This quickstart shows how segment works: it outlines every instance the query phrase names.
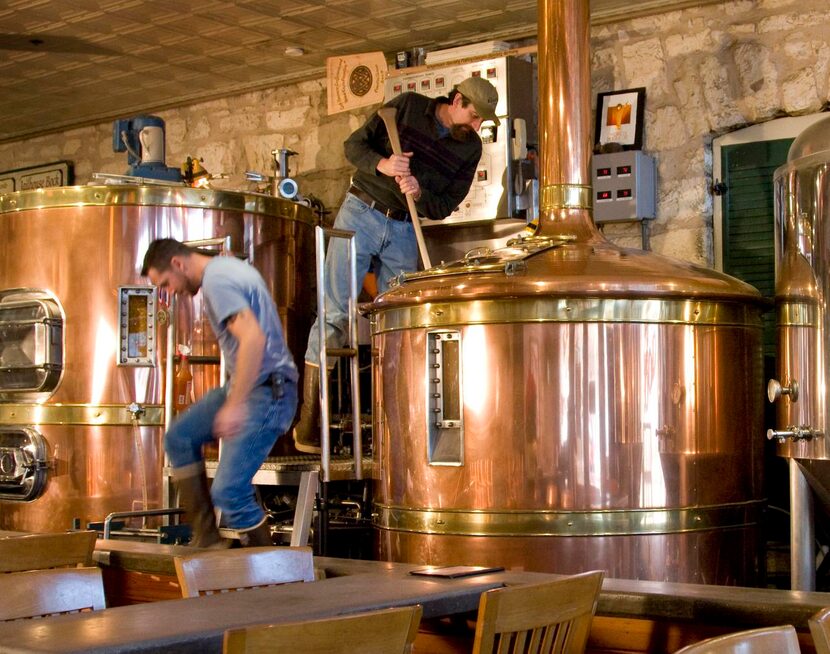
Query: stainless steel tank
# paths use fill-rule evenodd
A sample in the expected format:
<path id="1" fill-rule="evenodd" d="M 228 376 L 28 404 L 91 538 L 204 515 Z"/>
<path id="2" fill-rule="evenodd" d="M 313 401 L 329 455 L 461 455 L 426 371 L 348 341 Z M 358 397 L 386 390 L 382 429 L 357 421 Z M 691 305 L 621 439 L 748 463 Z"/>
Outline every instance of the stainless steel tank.
<path id="1" fill-rule="evenodd" d="M 830 290 L 828 246 L 830 242 L 830 117 L 804 130 L 790 147 L 787 163 L 775 171 L 776 302 L 778 343 L 777 378 L 770 381 L 768 391 L 770 401 L 777 402 L 777 429 L 769 431 L 768 436 L 777 441 L 777 453 L 789 460 L 790 473 L 792 560 L 792 588 L 808 590 L 815 588 L 815 562 L 812 499 L 807 482 L 826 507 L 830 507 L 830 448 L 828 444 L 828 373 L 830 361 L 830 317 L 827 310 L 827 300 Z"/>
<path id="2" fill-rule="evenodd" d="M 295 356 L 302 357 L 310 322 L 313 294 L 307 285 L 313 280 L 313 216 L 307 207 L 265 196 L 164 186 L 87 186 L 20 192 L 0 196 L 0 489 L 0 530 L 57 531 L 104 518 L 110 512 L 157 508 L 162 504 L 162 437 L 164 419 L 165 303 L 139 274 L 143 257 L 150 240 L 169 236 L 188 241 L 229 237 L 232 252 L 250 257 L 270 285 Z M 194 346 L 194 355 L 217 355 L 217 348 L 198 299 L 180 304 L 178 342 Z M 217 366 L 193 366 L 196 394 L 219 383 Z"/>
<path id="3" fill-rule="evenodd" d="M 600 236 L 591 219 L 590 156 L 590 84 L 587 1 L 540 2 L 539 58 L 542 198 L 538 233 L 507 248 L 410 275 L 372 304 L 376 488 L 373 509 L 380 557 L 426 564 L 483 564 L 567 573 L 600 567 L 613 577 L 724 584 L 754 583 L 761 563 L 760 532 L 762 456 L 761 296 L 753 287 L 723 274 L 642 251 L 618 248 Z"/>

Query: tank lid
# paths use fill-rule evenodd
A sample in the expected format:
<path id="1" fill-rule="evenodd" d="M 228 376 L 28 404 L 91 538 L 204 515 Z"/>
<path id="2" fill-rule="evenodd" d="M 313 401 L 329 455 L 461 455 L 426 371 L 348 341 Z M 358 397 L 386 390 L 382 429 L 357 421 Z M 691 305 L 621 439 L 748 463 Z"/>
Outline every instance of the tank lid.
<path id="1" fill-rule="evenodd" d="M 788 162 L 820 152 L 830 150 L 830 115 L 803 130 L 793 142 L 788 152 Z"/>
<path id="2" fill-rule="evenodd" d="M 520 270 L 524 270 L 528 259 L 546 250 L 577 241 L 576 236 L 560 235 L 555 237 L 521 236 L 509 241 L 506 247 L 495 249 L 487 247 L 479 247 L 469 250 L 462 259 L 449 262 L 443 262 L 426 270 L 402 273 L 392 281 L 393 287 L 413 280 L 425 280 L 455 275 L 495 272 L 504 272 L 509 275 Z"/>
<path id="3" fill-rule="evenodd" d="M 367 312 L 382 311 L 387 308 L 441 301 L 454 301 L 498 298 L 507 301 L 518 298 L 539 297 L 667 298 L 703 299 L 761 305 L 765 302 L 756 288 L 733 277 L 701 266 L 640 250 L 621 248 L 606 241 L 591 243 L 577 240 L 529 237 L 500 250 L 475 250 L 463 259 L 419 272 L 401 275 L 387 292 L 377 297 Z"/>

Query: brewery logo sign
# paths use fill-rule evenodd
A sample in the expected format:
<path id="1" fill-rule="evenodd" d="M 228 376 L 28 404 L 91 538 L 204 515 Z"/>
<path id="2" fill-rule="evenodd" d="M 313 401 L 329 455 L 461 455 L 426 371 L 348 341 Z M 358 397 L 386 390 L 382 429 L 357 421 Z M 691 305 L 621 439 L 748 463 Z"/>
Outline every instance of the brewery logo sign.
<path id="1" fill-rule="evenodd" d="M 595 136 L 595 151 L 601 151 L 610 144 L 615 144 L 623 150 L 637 150 L 642 148 L 645 99 L 645 87 L 600 93 L 597 96 Z"/>
<path id="2" fill-rule="evenodd" d="M 68 161 L 58 161 L 50 163 L 4 171 L 0 171 L 0 194 L 20 191 L 35 190 L 45 188 L 64 186 L 74 184 L 72 163 Z"/>
<path id="3" fill-rule="evenodd" d="M 384 84 L 387 73 L 387 63 L 383 52 L 372 52 L 361 54 L 327 58 L 327 87 L 328 115 L 365 106 L 370 106 L 382 102 L 384 93 Z"/>

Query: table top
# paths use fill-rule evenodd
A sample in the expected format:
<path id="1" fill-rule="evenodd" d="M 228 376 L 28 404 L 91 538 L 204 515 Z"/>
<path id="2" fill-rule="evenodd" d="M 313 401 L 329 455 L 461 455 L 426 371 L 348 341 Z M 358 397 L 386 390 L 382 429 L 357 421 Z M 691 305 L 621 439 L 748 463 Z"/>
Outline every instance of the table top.
<path id="1" fill-rule="evenodd" d="M 398 606 L 421 604 L 426 618 L 477 610 L 481 592 L 510 583 L 526 583 L 552 577 L 541 573 L 518 573 L 504 572 L 454 579 L 437 579 L 412 576 L 401 570 L 381 572 L 360 572 L 313 582 L 290 584 L 208 596 L 111 608 L 100 611 L 0 624 L 0 639 L 4 652 L 15 653 L 49 652 L 53 653 L 84 652 L 102 654 L 129 652 L 221 652 L 223 632 L 229 628 L 257 624 L 305 620 Z"/>

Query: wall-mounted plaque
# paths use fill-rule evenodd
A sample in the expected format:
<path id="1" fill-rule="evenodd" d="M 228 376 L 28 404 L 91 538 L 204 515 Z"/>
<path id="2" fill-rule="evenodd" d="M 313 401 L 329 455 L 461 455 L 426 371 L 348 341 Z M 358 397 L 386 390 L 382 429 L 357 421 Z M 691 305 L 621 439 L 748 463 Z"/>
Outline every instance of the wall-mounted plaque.
<path id="1" fill-rule="evenodd" d="M 5 193 L 71 185 L 74 183 L 72 162 L 66 161 L 59 161 L 50 163 L 5 171 L 0 171 L 0 193 Z"/>

